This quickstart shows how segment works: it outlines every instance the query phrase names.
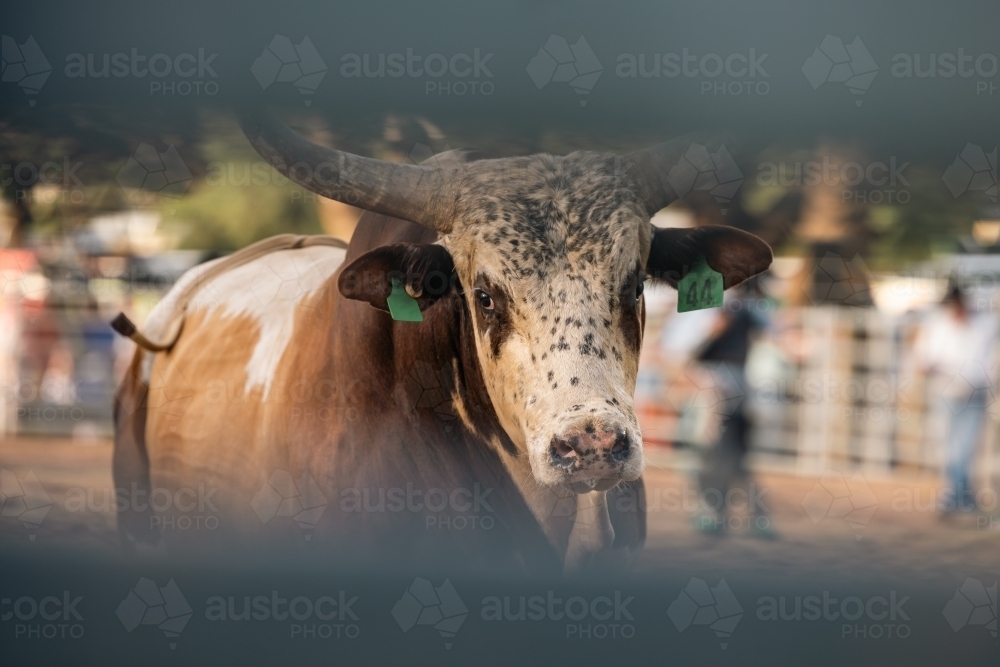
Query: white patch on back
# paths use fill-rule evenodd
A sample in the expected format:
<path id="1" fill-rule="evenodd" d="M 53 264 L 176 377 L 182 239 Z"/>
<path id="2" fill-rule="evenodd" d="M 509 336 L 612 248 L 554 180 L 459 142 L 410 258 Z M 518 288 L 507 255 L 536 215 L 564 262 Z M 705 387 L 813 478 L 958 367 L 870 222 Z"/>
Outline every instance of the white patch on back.
<path id="1" fill-rule="evenodd" d="M 269 254 L 226 272 L 207 283 L 194 295 L 187 307 L 188 314 L 199 312 L 207 315 L 217 311 L 224 316 L 250 316 L 258 322 L 260 333 L 246 368 L 247 376 L 245 387 L 247 393 L 260 386 L 266 399 L 279 362 L 293 334 L 295 310 L 301 302 L 309 297 L 333 275 L 342 263 L 346 254 L 345 250 L 327 246 L 314 246 L 300 249 L 284 250 Z M 219 260 L 214 260 L 194 268 L 183 276 L 151 313 L 144 330 L 148 337 L 155 339 L 164 336 L 176 310 L 178 296 L 189 283 Z M 147 353 L 143 366 L 143 380 L 148 383 L 151 377 L 153 354 Z"/>

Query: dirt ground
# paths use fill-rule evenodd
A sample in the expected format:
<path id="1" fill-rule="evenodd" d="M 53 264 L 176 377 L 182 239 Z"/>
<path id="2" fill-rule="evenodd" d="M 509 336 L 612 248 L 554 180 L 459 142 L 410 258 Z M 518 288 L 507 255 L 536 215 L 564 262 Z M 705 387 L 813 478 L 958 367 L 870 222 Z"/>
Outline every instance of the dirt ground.
<path id="1" fill-rule="evenodd" d="M 745 497 L 741 492 L 732 497 L 733 511 L 724 531 L 716 533 L 694 529 L 695 520 L 705 515 L 698 509 L 696 486 L 691 476 L 668 467 L 675 460 L 665 452 L 653 450 L 645 478 L 649 539 L 636 567 L 638 573 L 668 570 L 715 571 L 725 575 L 748 571 L 778 576 L 790 572 L 841 572 L 867 576 L 904 576 L 916 580 L 976 574 L 994 577 L 1000 574 L 1000 519 L 994 499 L 992 511 L 942 521 L 931 504 L 940 487 L 937 479 L 929 475 L 868 476 L 845 482 L 844 477 L 807 477 L 773 473 L 757 473 L 754 492 L 767 512 L 754 519 L 745 510 Z M 0 544 L 24 543 L 33 534 L 35 542 L 62 547 L 114 547 L 117 543 L 113 511 L 73 511 L 66 506 L 67 493 L 74 487 L 99 490 L 112 488 L 110 440 L 81 441 L 29 438 L 8 438 L 0 442 L 0 466 L 5 472 L 5 486 L 12 472 L 19 481 L 32 471 L 53 504 L 38 527 L 30 532 L 15 516 L 0 516 Z M 754 525 L 768 529 L 764 536 L 747 528 Z"/>

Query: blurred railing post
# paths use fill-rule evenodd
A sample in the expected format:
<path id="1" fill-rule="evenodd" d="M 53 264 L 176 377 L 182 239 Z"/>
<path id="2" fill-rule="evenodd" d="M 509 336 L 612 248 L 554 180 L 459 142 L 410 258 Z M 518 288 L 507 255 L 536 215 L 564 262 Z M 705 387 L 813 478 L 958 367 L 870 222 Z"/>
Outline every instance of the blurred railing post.
<path id="1" fill-rule="evenodd" d="M 812 387 L 801 383 L 798 410 L 797 465 L 799 471 L 806 474 L 820 474 L 828 467 L 832 435 L 831 412 L 834 408 L 831 399 L 836 399 L 836 392 L 829 392 L 829 382 L 834 380 L 835 368 L 836 309 L 829 307 L 810 307 L 801 309 L 802 329 L 810 344 L 809 353 L 800 370 L 800 377 Z"/>
<path id="2" fill-rule="evenodd" d="M 12 294 L 0 293 L 0 392 L 0 434 L 15 434 L 17 429 L 18 390 L 19 380 L 18 376 L 19 342 L 21 338 L 21 313 L 18 303 Z"/>

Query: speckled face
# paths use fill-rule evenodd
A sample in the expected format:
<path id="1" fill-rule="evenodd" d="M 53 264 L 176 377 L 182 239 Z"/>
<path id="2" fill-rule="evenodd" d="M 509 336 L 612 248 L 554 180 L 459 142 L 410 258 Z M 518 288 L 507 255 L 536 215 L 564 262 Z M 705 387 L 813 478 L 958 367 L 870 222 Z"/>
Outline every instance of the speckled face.
<path id="1" fill-rule="evenodd" d="M 638 478 L 643 468 L 642 443 L 633 404 L 643 320 L 642 284 L 652 235 L 648 217 L 615 156 L 580 152 L 563 157 L 541 156 L 469 163 L 466 171 L 453 230 L 440 241 L 451 253 L 474 319 L 477 350 L 489 392 L 505 431 L 526 452 L 536 481 L 545 485 L 563 484 L 579 492 L 606 489 L 621 481 Z"/>

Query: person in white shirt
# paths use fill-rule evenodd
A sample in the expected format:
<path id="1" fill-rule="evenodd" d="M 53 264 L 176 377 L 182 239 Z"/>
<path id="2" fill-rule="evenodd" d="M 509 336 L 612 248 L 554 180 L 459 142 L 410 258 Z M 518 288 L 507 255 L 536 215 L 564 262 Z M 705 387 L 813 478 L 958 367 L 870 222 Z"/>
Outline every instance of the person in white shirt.
<path id="1" fill-rule="evenodd" d="M 970 479 L 970 468 L 981 437 L 986 410 L 993 400 L 996 364 L 995 351 L 999 320 L 991 313 L 977 313 L 969 308 L 961 288 L 953 282 L 939 309 L 934 312 L 918 333 L 914 349 L 917 360 L 924 372 L 937 374 L 943 382 L 942 397 L 949 409 L 950 421 L 945 461 L 945 471 L 948 487 L 939 509 L 946 515 L 957 510 L 973 511 L 976 507 Z"/>

